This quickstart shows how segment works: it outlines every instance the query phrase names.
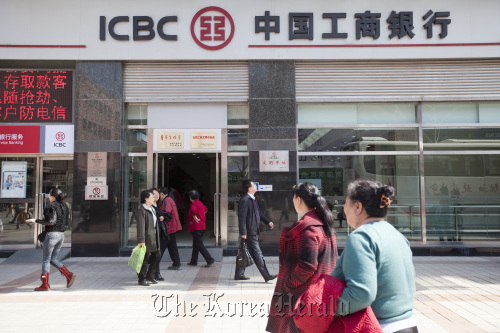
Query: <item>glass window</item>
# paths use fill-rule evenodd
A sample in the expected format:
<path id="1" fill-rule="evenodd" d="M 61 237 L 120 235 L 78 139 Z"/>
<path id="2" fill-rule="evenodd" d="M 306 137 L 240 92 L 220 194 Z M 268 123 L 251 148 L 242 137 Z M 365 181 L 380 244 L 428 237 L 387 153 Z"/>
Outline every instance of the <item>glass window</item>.
<path id="1" fill-rule="evenodd" d="M 472 103 L 422 103 L 422 123 L 477 123 L 479 120 L 479 108 L 478 104 Z"/>
<path id="2" fill-rule="evenodd" d="M 234 246 L 239 244 L 239 233 L 237 211 L 238 213 L 238 201 L 242 194 L 241 184 L 243 180 L 248 179 L 249 161 L 249 156 L 228 156 L 228 236 L 227 238 L 229 246 Z"/>
<path id="3" fill-rule="evenodd" d="M 500 204 L 498 199 L 500 195 L 500 155 L 442 155 L 436 156 L 425 155 L 424 159 L 426 202 L 427 240 L 453 241 L 474 240 L 500 240 Z"/>
<path id="4" fill-rule="evenodd" d="M 143 129 L 126 129 L 125 132 L 127 152 L 147 152 L 147 130 Z"/>
<path id="5" fill-rule="evenodd" d="M 402 103 L 398 104 L 302 104 L 298 106 L 298 125 L 325 124 L 409 124 L 416 123 L 416 112 L 415 104 L 409 103 Z"/>
<path id="6" fill-rule="evenodd" d="M 345 201 L 345 189 L 350 182 L 356 179 L 373 179 L 396 188 L 396 200 L 390 208 L 387 220 L 392 224 L 410 240 L 421 240 L 420 198 L 419 189 L 418 156 L 398 155 L 381 155 L 341 156 L 329 155 L 327 156 L 299 156 L 299 182 L 310 181 L 320 188 L 322 194 L 332 208 L 335 220 L 335 227 L 339 240 L 344 240 L 347 235 L 348 229 L 343 216 L 343 205 Z"/>
<path id="7" fill-rule="evenodd" d="M 137 241 L 136 228 L 136 222 L 135 215 L 139 206 L 140 200 L 140 194 L 142 191 L 147 189 L 147 157 L 145 156 L 137 157 L 139 156 L 126 156 L 124 162 L 125 167 L 124 174 L 129 176 L 124 179 L 124 194 L 125 192 L 124 201 L 124 230 L 126 230 L 124 234 L 125 239 L 124 241 L 124 245 L 136 245 Z"/>
<path id="8" fill-rule="evenodd" d="M 126 125 L 147 125 L 147 105 L 132 105 L 128 104 L 126 108 Z"/>
<path id="9" fill-rule="evenodd" d="M 243 151 L 247 151 L 248 149 L 248 129 L 228 129 L 228 151 L 233 152 Z"/>
<path id="10" fill-rule="evenodd" d="M 247 105 L 228 105 L 227 117 L 228 125 L 248 125 L 249 123 L 249 106 Z"/>
<path id="11" fill-rule="evenodd" d="M 414 151 L 418 150 L 417 129 L 410 128 L 400 129 L 396 128 L 386 129 L 341 129 L 322 128 L 318 129 L 298 129 L 299 151 L 313 152 L 344 151 L 350 151 L 354 152 L 363 151 Z"/>
<path id="12" fill-rule="evenodd" d="M 3 166 L 2 162 L 19 162 L 24 165 L 26 162 L 26 174 L 24 180 L 20 174 L 19 179 L 20 181 L 18 186 L 16 177 L 13 177 L 13 185 L 10 189 L 17 188 L 22 189 L 23 180 L 27 196 L 21 198 L 4 198 L 0 196 L 0 212 L 2 215 L 1 219 L 3 223 L 3 233 L 0 233 L 1 244 L 33 244 L 33 233 L 34 235 L 33 225 L 25 222 L 27 218 L 35 217 L 36 179 L 37 169 L 36 162 L 36 158 L 16 157 L 0 157 L 0 166 Z M 4 183 L 2 185 L 5 190 L 7 180 L 3 179 Z M 3 176 L 9 173 L 2 170 Z"/>
<path id="13" fill-rule="evenodd" d="M 423 133 L 424 151 L 443 151 L 466 150 L 500 150 L 500 128 L 424 128 Z"/>

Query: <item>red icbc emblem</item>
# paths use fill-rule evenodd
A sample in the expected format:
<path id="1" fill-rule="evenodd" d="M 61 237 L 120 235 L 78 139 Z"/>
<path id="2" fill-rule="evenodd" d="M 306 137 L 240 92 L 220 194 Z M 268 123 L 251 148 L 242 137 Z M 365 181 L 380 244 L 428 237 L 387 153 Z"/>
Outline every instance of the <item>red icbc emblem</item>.
<path id="1" fill-rule="evenodd" d="M 191 22 L 191 31 L 192 37 L 197 44 L 201 47 L 208 50 L 218 50 L 223 48 L 229 44 L 233 37 L 235 29 L 234 22 L 232 18 L 227 11 L 219 7 L 211 6 L 202 9 L 196 13 Z"/>
<path id="2" fill-rule="evenodd" d="M 56 140 L 61 141 L 63 141 L 65 138 L 65 136 L 64 132 L 57 132 L 55 138 L 56 136 Z"/>

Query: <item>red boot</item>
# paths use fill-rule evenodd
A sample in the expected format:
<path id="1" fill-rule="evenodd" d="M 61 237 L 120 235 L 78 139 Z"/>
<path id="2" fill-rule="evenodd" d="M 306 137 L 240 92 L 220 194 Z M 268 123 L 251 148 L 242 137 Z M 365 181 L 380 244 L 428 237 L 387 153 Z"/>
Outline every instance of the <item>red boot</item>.
<path id="1" fill-rule="evenodd" d="M 49 273 L 45 274 L 42 274 L 41 277 L 42 284 L 41 286 L 34 289 L 36 291 L 49 291 L 50 289 L 50 285 L 48 284 L 49 278 Z"/>
<path id="2" fill-rule="evenodd" d="M 67 288 L 70 288 L 74 282 L 75 277 L 76 279 L 76 274 L 72 273 L 67 270 L 65 266 L 63 266 L 60 268 L 60 272 L 66 277 L 67 281 Z"/>

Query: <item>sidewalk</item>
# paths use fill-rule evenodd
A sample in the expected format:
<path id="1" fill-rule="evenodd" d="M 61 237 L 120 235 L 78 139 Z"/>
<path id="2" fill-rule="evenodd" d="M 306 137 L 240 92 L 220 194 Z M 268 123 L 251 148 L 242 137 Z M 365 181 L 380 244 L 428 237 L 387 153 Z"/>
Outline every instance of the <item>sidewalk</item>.
<path id="1" fill-rule="evenodd" d="M 0 258 L 0 332 L 134 332 L 141 331 L 150 333 L 159 332 L 264 332 L 269 304 L 275 283 L 265 283 L 254 265 L 248 269 L 246 275 L 252 278 L 247 281 L 233 281 L 234 257 L 227 257 L 210 268 L 183 266 L 182 271 L 166 271 L 167 263 L 162 262 L 162 275 L 167 280 L 154 286 L 138 287 L 135 273 L 127 265 L 128 258 L 71 258 L 64 261 L 65 265 L 78 276 L 72 289 L 66 289 L 64 278 L 52 268 L 50 278 L 51 292 L 32 292 L 39 283 L 41 263 L 8 263 Z M 500 257 L 414 257 L 417 274 L 417 291 L 415 297 L 416 316 L 420 332 L 500 332 Z M 277 257 L 265 258 L 271 272 L 278 272 Z"/>

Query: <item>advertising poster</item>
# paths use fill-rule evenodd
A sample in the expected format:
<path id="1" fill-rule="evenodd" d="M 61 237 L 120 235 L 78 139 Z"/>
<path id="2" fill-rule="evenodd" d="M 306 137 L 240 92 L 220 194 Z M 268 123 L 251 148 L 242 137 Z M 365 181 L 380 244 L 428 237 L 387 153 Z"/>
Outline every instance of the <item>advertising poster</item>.
<path id="1" fill-rule="evenodd" d="M 27 165 L 26 161 L 22 162 L 12 161 L 2 161 L 1 188 L 1 198 L 26 198 Z"/>

